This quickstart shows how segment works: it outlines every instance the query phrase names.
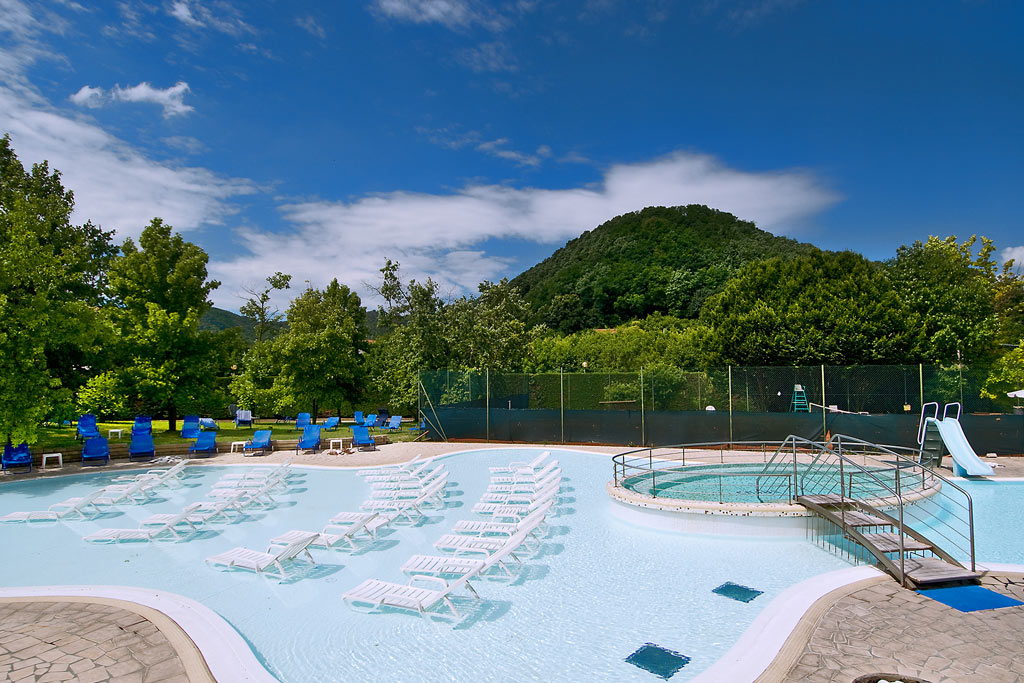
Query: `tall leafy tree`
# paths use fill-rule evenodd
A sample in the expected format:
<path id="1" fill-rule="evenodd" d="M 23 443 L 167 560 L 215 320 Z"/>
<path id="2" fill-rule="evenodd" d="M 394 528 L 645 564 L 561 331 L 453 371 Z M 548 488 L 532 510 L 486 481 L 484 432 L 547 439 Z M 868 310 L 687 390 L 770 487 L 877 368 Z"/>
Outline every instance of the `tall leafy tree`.
<path id="1" fill-rule="evenodd" d="M 124 387 L 140 404 L 140 408 L 167 415 L 172 431 L 176 430 L 176 421 L 180 410 L 196 410 L 216 392 L 216 375 L 225 369 L 228 358 L 227 339 L 216 333 L 199 331 L 198 319 L 212 305 L 207 296 L 221 283 L 207 279 L 207 253 L 196 245 L 186 241 L 159 218 L 154 218 L 141 234 L 137 245 L 130 238 L 123 243 L 121 256 L 115 260 L 110 270 L 110 286 L 116 301 L 113 315 L 122 339 L 123 357 L 118 371 Z"/>
<path id="2" fill-rule="evenodd" d="M 84 368 L 98 354 L 105 329 L 103 315 L 95 308 L 103 300 L 106 269 L 116 249 L 110 244 L 110 235 L 90 223 L 75 225 L 70 222 L 74 206 L 73 194 L 62 187 L 59 171 L 51 171 L 46 161 L 35 165 L 28 173 L 11 148 L 9 136 L 0 137 L 0 265 L 0 386 L 0 436 L 15 440 L 34 440 L 39 422 L 70 409 L 70 392 L 85 381 Z"/>
<path id="3" fill-rule="evenodd" d="M 775 365 L 900 363 L 916 357 L 921 331 L 918 315 L 903 302 L 881 266 L 851 252 L 816 252 L 790 259 L 775 258 L 745 266 L 727 284 L 723 292 L 709 299 L 701 314 L 701 322 L 708 328 L 704 342 L 705 362 L 710 365 Z"/>
<path id="4" fill-rule="evenodd" d="M 281 362 L 281 372 L 277 382 L 286 384 L 300 406 L 308 406 L 315 416 L 322 405 L 338 410 L 339 414 L 355 400 L 363 388 L 364 376 L 362 356 L 366 350 L 365 311 L 357 294 L 335 279 L 323 290 L 309 288 L 293 300 L 287 312 L 289 328 L 275 343 Z"/>
<path id="5" fill-rule="evenodd" d="M 255 343 L 262 343 L 274 325 L 283 319 L 283 315 L 271 306 L 271 298 L 272 292 L 290 288 L 291 275 L 277 272 L 266 278 L 267 286 L 262 289 L 258 289 L 254 287 L 247 287 L 243 290 L 249 295 L 239 310 L 240 314 L 254 320 Z"/>
<path id="6" fill-rule="evenodd" d="M 474 298 L 463 297 L 448 305 L 444 313 L 450 352 L 448 366 L 463 369 L 477 369 L 488 368 L 506 371 L 518 371 L 524 367 L 530 339 L 526 324 L 530 311 L 529 306 L 516 288 L 510 285 L 506 278 L 497 283 L 486 281 L 479 285 L 479 295 Z"/>

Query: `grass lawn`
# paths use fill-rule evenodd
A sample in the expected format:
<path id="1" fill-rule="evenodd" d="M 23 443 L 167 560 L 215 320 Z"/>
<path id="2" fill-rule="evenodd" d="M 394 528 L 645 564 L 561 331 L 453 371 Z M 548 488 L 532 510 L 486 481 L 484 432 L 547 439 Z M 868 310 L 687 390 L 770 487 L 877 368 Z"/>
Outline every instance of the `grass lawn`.
<path id="1" fill-rule="evenodd" d="M 298 439 L 302 432 L 294 429 L 294 422 L 282 423 L 256 421 L 256 427 L 235 428 L 233 420 L 218 421 L 217 441 L 226 445 L 233 441 L 249 440 L 256 429 L 272 429 L 272 440 Z M 81 448 L 81 443 L 75 439 L 76 428 L 72 426 L 57 427 L 45 426 L 40 429 L 37 442 L 31 445 L 32 451 L 39 452 L 75 450 Z M 177 431 L 168 432 L 168 420 L 152 420 L 154 445 L 175 444 L 184 442 L 180 435 L 182 423 L 179 418 Z M 122 438 L 111 437 L 112 444 L 129 442 L 133 421 L 98 422 L 98 428 L 102 436 L 107 437 L 109 429 L 123 429 Z M 351 437 L 350 425 L 343 424 L 333 431 L 323 431 L 322 436 L 325 446 L 329 438 Z M 386 432 L 392 441 L 412 441 L 420 432 L 409 432 L 406 426 L 399 432 Z"/>

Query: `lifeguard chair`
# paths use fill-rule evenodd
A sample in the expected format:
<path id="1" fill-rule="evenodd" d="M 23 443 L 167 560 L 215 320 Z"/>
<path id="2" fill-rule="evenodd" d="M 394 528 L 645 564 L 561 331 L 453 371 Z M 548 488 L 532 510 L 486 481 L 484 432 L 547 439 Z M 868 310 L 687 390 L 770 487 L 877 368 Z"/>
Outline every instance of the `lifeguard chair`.
<path id="1" fill-rule="evenodd" d="M 791 404 L 791 412 L 810 412 L 810 405 L 807 398 L 805 390 L 801 384 L 795 384 Z"/>

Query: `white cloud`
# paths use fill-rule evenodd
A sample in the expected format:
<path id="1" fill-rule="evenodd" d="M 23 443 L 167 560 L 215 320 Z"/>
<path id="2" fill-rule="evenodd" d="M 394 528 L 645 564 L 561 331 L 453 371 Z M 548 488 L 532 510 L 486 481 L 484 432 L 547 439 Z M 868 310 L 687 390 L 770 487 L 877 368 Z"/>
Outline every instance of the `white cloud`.
<path id="1" fill-rule="evenodd" d="M 508 27 L 509 19 L 491 3 L 475 0 L 374 0 L 373 7 L 376 12 L 389 18 L 416 23 L 437 23 L 452 29 L 465 28 L 474 25 L 479 25 L 494 31 L 498 31 Z M 518 8 L 523 12 L 530 8 Z"/>
<path id="2" fill-rule="evenodd" d="M 161 141 L 170 148 L 189 154 L 196 154 L 204 152 L 208 149 L 207 145 L 201 141 L 191 136 L 170 136 L 161 138 Z"/>
<path id="3" fill-rule="evenodd" d="M 10 133 L 13 147 L 24 165 L 48 160 L 51 168 L 61 171 L 64 186 L 74 191 L 76 203 L 74 221 L 92 220 L 107 229 L 116 229 L 119 237 L 137 236 L 152 217 L 160 216 L 181 232 L 220 223 L 236 211 L 231 199 L 257 192 L 258 188 L 250 180 L 224 177 L 204 168 L 179 166 L 154 161 L 140 151 L 92 123 L 67 116 L 54 109 L 34 92 L 16 90 L 0 85 L 0 130 Z"/>
<path id="4" fill-rule="evenodd" d="M 296 17 L 295 24 L 312 35 L 322 40 L 327 37 L 327 33 L 323 26 L 311 15 L 304 15 L 306 16 Z"/>
<path id="5" fill-rule="evenodd" d="M 559 244 L 615 216 L 649 206 L 700 203 L 731 212 L 744 219 L 755 221 L 763 228 L 781 232 L 838 201 L 838 195 L 823 186 L 812 174 L 801 171 L 754 173 L 728 168 L 711 157 L 681 152 L 648 162 L 616 165 L 607 170 L 600 184 L 560 190 L 473 184 L 451 194 L 429 194 L 395 191 L 350 201 L 301 201 L 283 205 L 280 210 L 294 229 L 282 234 L 246 228 L 237 237 L 251 251 L 231 261 L 211 264 L 212 275 L 226 283 L 217 295 L 225 305 L 238 306 L 233 294 L 256 273 L 288 272 L 301 275 L 315 286 L 322 286 L 335 276 L 367 297 L 363 282 L 375 282 L 385 257 L 401 262 L 405 278 L 431 277 L 455 293 L 474 292 L 479 281 L 499 277 L 513 264 L 508 257 L 479 248 L 487 240 L 515 239 L 544 244 Z"/>
<path id="6" fill-rule="evenodd" d="M 203 26 L 202 22 L 195 18 L 187 2 L 179 1 L 172 3 L 169 14 L 183 23 L 190 26 L 197 27 Z"/>
<path id="7" fill-rule="evenodd" d="M 476 73 L 495 72 L 514 72 L 518 70 L 515 58 L 505 42 L 490 42 L 480 44 L 474 47 L 463 50 L 458 57 L 459 62 Z"/>
<path id="8" fill-rule="evenodd" d="M 70 101 L 79 106 L 94 108 L 102 106 L 105 94 L 105 92 L 102 88 L 83 85 L 81 89 L 69 97 Z"/>
<path id="9" fill-rule="evenodd" d="M 257 33 L 256 29 L 243 20 L 239 10 L 224 0 L 211 3 L 205 3 L 194 0 L 174 0 L 167 13 L 189 28 L 196 30 L 208 28 L 235 37 L 247 34 L 253 34 Z"/>
<path id="10" fill-rule="evenodd" d="M 481 132 L 474 130 L 463 132 L 456 127 L 451 126 L 436 129 L 417 128 L 417 132 L 425 136 L 433 144 L 449 149 L 455 150 L 470 147 L 486 155 L 511 161 L 520 166 L 537 167 L 545 160 L 551 157 L 553 152 L 549 145 L 540 145 L 533 153 L 517 150 L 510 147 L 511 141 L 507 138 L 498 138 L 491 140 L 485 140 Z"/>
<path id="11" fill-rule="evenodd" d="M 181 82 L 164 89 L 155 88 L 147 81 L 134 86 L 124 87 L 118 85 L 107 91 L 99 87 L 85 86 L 68 98 L 77 105 L 95 108 L 110 102 L 119 102 L 152 103 L 160 105 L 163 109 L 164 118 L 186 114 L 194 110 L 192 106 L 184 103 L 184 96 L 191 91 L 187 83 Z"/>
<path id="12" fill-rule="evenodd" d="M 1016 267 L 1021 268 L 1024 264 L 1024 246 L 1006 247 L 1001 252 L 1001 257 L 1003 262 L 1013 259 Z"/>

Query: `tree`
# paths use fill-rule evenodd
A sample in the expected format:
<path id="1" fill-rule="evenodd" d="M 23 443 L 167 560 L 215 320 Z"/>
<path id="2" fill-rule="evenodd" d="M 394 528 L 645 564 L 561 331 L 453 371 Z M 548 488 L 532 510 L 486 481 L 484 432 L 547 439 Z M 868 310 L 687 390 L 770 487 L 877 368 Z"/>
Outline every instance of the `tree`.
<path id="1" fill-rule="evenodd" d="M 921 335 L 919 316 L 904 303 L 882 267 L 853 252 L 817 252 L 791 259 L 775 258 L 743 267 L 727 284 L 723 292 L 708 299 L 700 319 L 707 329 L 704 339 L 704 360 L 709 366 L 730 364 L 747 365 L 850 364 L 900 363 L 916 357 Z"/>
<path id="2" fill-rule="evenodd" d="M 85 380 L 83 368 L 99 351 L 104 332 L 105 319 L 96 307 L 103 298 L 106 267 L 115 250 L 110 243 L 110 235 L 89 223 L 74 226 L 70 221 L 74 206 L 73 194 L 62 187 L 59 172 L 50 170 L 46 161 L 26 172 L 10 145 L 9 136 L 0 137 L 0 264 L 0 369 L 0 435 L 8 439 L 34 441 L 38 424 L 58 411 L 58 405 L 70 406 L 70 392 Z"/>
<path id="3" fill-rule="evenodd" d="M 287 312 L 289 328 L 276 342 L 276 348 L 281 359 L 281 371 L 277 381 L 280 388 L 287 386 L 299 404 L 310 406 L 315 419 L 319 406 L 324 405 L 337 409 L 339 414 L 352 402 L 363 389 L 364 375 L 362 356 L 366 352 L 365 311 L 357 294 L 335 279 L 322 291 L 310 287 L 292 302 Z"/>
<path id="4" fill-rule="evenodd" d="M 256 343 L 262 343 L 270 326 L 282 320 L 283 317 L 277 309 L 271 309 L 271 292 L 290 288 L 291 275 L 278 272 L 266 278 L 268 286 L 261 290 L 251 287 L 243 288 L 246 293 L 250 295 L 239 309 L 240 314 L 255 321 L 255 327 Z"/>
<path id="5" fill-rule="evenodd" d="M 917 241 L 912 245 L 898 247 L 896 258 L 886 263 L 890 279 L 908 308 L 920 319 L 923 329 L 922 357 L 925 361 L 943 363 L 969 362 L 974 364 L 991 361 L 995 352 L 994 342 L 998 325 L 995 306 L 996 267 L 992 255 L 994 248 L 992 241 L 982 237 L 982 246 L 977 257 L 973 256 L 974 236 L 960 244 L 954 235 L 942 240 L 932 235 L 926 242 Z"/>
<path id="6" fill-rule="evenodd" d="M 504 371 L 519 371 L 523 368 L 530 338 L 526 325 L 529 307 L 516 288 L 510 285 L 508 279 L 503 279 L 498 283 L 484 282 L 479 285 L 479 296 L 472 298 L 463 297 L 447 306 L 444 312 L 450 351 L 448 366 L 461 369 L 482 369 L 487 368 Z"/>
<path id="7" fill-rule="evenodd" d="M 170 431 L 175 431 L 178 412 L 208 404 L 216 390 L 215 377 L 226 368 L 229 350 L 224 333 L 201 332 L 198 327 L 199 317 L 212 306 L 207 296 L 221 283 L 207 280 L 207 254 L 198 246 L 186 241 L 159 218 L 154 218 L 141 234 L 138 246 L 129 238 L 123 243 L 121 256 L 114 261 L 109 274 L 111 290 L 115 297 L 114 319 L 121 336 L 123 357 L 118 370 L 122 383 L 144 410 L 168 414 Z"/>

